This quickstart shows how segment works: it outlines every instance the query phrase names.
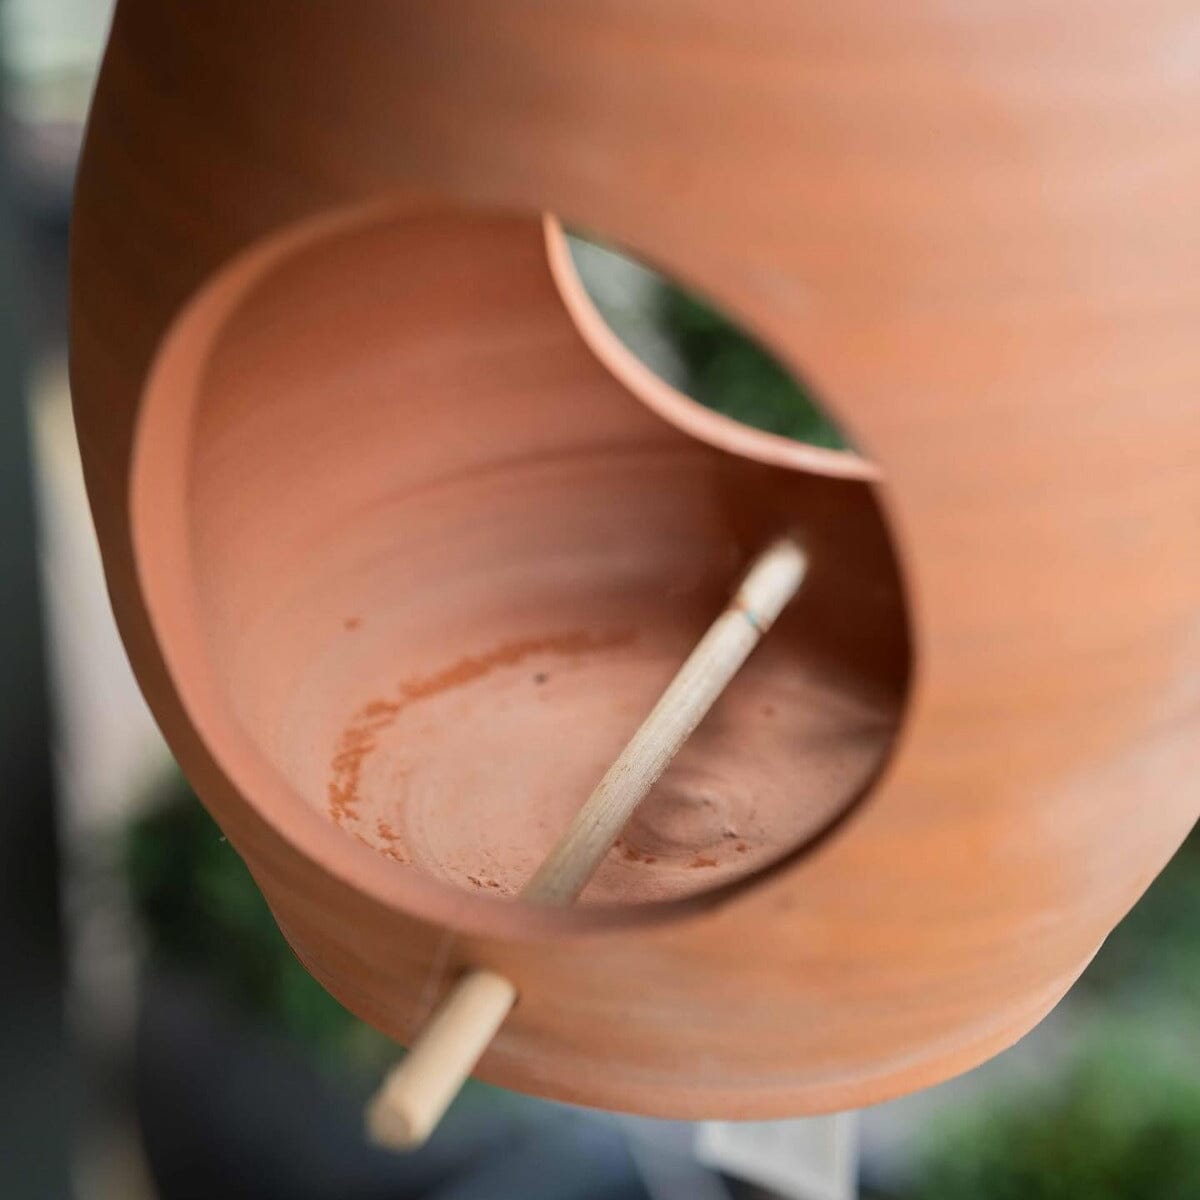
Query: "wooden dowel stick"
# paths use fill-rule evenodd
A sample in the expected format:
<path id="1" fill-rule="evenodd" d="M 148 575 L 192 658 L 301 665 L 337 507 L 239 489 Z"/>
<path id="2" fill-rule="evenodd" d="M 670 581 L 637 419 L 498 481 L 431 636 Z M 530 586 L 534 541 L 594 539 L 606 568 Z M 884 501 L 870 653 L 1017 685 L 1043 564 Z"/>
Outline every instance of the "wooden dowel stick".
<path id="1" fill-rule="evenodd" d="M 734 597 L 698 643 L 635 734 L 601 780 L 570 825 L 522 891 L 523 898 L 541 904 L 568 905 L 576 899 L 636 809 L 800 585 L 805 567 L 805 556 L 794 542 L 781 538 L 754 560 Z"/>
<path id="2" fill-rule="evenodd" d="M 637 807 L 800 586 L 808 565 L 803 551 L 793 540 L 781 537 L 755 558 L 728 606 L 703 636 L 652 710 L 520 894 L 523 900 L 564 907 L 574 902 Z M 405 1058 L 392 1070 L 367 1108 L 368 1131 L 376 1142 L 401 1150 L 421 1144 L 430 1134 L 516 1002 L 516 989 L 509 980 L 490 970 L 476 968 L 457 980 L 417 1037 Z"/>
<path id="3" fill-rule="evenodd" d="M 424 1026 L 404 1059 L 392 1069 L 366 1109 L 367 1130 L 375 1143 L 397 1149 L 408 1149 L 422 1144 L 432 1132 L 512 1008 L 517 994 L 513 983 L 495 972 L 477 968 L 459 978 Z"/>

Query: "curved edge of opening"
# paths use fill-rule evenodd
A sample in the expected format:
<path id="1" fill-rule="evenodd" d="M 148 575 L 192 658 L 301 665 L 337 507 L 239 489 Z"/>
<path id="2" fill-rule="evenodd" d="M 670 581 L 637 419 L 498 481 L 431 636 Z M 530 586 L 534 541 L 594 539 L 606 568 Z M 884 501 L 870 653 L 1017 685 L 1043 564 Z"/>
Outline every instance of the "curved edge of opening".
<path id="1" fill-rule="evenodd" d="M 717 448 L 757 462 L 835 478 L 877 482 L 882 476 L 876 464 L 856 453 L 815 446 L 750 426 L 709 408 L 668 384 L 625 346 L 603 318 L 585 288 L 574 263 L 560 219 L 548 213 L 542 217 L 549 271 L 569 316 L 585 343 L 606 369 L 628 389 L 630 393 L 667 422 L 691 436 Z"/>

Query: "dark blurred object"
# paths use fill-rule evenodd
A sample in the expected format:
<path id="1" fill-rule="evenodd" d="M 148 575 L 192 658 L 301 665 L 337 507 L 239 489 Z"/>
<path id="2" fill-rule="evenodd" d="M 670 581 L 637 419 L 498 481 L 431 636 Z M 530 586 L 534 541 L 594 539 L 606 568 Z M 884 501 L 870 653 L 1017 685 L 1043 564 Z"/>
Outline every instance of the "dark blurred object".
<path id="1" fill-rule="evenodd" d="M 6 130 L 0 139 L 0 797 L 0 950 L 4 964 L 4 984 L 0 992 L 0 1057 L 5 1069 L 0 1094 L 0 1158 L 4 1196 L 13 1200 L 48 1200 L 69 1194 L 69 1165 L 77 1089 L 65 1035 L 63 1005 L 64 967 L 58 898 L 54 805 L 48 745 L 48 719 L 32 501 L 28 426 L 22 393 L 24 330 L 17 317 L 27 309 L 27 294 L 17 273 L 18 247 L 27 234 L 13 201 L 12 174 Z"/>
<path id="2" fill-rule="evenodd" d="M 619 1126 L 605 1116 L 509 1095 L 500 1102 L 478 1090 L 461 1098 L 430 1142 L 419 1151 L 402 1157 L 368 1146 L 363 1137 L 361 1112 L 372 1084 L 320 1072 L 295 1043 L 264 1026 L 254 1027 L 196 977 L 159 972 L 146 987 L 138 1045 L 138 1094 L 145 1147 L 161 1200 L 495 1200 L 649 1200 Z"/>

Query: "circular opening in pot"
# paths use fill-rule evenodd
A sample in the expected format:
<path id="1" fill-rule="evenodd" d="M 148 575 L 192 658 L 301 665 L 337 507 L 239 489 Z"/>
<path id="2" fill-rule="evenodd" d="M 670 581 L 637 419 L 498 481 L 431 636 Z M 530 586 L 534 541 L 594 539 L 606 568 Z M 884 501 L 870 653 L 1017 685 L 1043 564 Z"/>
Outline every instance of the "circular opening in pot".
<path id="1" fill-rule="evenodd" d="M 876 466 L 857 451 L 811 385 L 789 370 L 763 345 L 713 302 L 639 259 L 592 236 L 566 230 L 555 217 L 545 221 L 548 258 L 563 301 L 585 341 L 612 372 L 654 411 L 694 436 L 757 459 L 834 477 L 878 479 Z"/>
<path id="2" fill-rule="evenodd" d="M 883 764 L 899 722 L 908 675 L 907 621 L 892 548 L 870 486 L 747 461 L 686 436 L 639 403 L 582 344 L 547 271 L 540 226 L 524 219 L 376 213 L 286 238 L 229 269 L 203 292 L 169 337 L 144 398 L 132 500 L 140 575 L 157 637 L 185 708 L 222 773 L 257 810 L 343 874 L 354 874 L 419 912 L 462 923 L 470 898 L 513 898 L 724 603 L 750 555 L 785 523 L 797 526 L 814 564 L 805 588 L 676 759 L 583 895 L 583 908 L 689 899 L 744 879 L 811 842 L 864 794 Z"/>

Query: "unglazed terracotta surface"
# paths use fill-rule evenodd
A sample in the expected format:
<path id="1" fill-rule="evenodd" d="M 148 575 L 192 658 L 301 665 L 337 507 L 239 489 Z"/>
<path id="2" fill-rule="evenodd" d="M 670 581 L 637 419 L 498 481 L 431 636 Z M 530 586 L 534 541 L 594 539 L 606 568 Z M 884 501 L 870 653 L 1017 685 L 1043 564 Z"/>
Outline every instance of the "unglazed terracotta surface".
<path id="1" fill-rule="evenodd" d="M 1200 245 L 1193 233 L 1200 169 L 1194 134 L 1200 79 L 1161 53 L 1187 32 L 1190 5 L 1111 6 L 1082 26 L 1072 4 L 948 13 L 938 6 L 665 3 L 537 4 L 182 5 L 120 0 L 81 167 L 73 238 L 73 377 L 79 434 L 114 607 L 138 677 L 186 773 L 248 863 L 300 958 L 355 1013 L 404 1041 L 458 969 L 488 965 L 516 982 L 521 1000 L 479 1069 L 492 1081 L 574 1101 L 673 1116 L 770 1116 L 860 1105 L 946 1077 L 1013 1041 L 1056 1001 L 1196 819 L 1200 692 L 1199 395 Z M 604 358 L 585 316 L 554 284 L 541 213 L 602 234 L 708 294 L 828 397 L 864 458 L 837 463 L 699 419 Z M 811 581 L 656 790 L 573 912 L 506 902 L 644 713 L 755 548 L 784 527 L 800 533 L 813 561 Z"/>

